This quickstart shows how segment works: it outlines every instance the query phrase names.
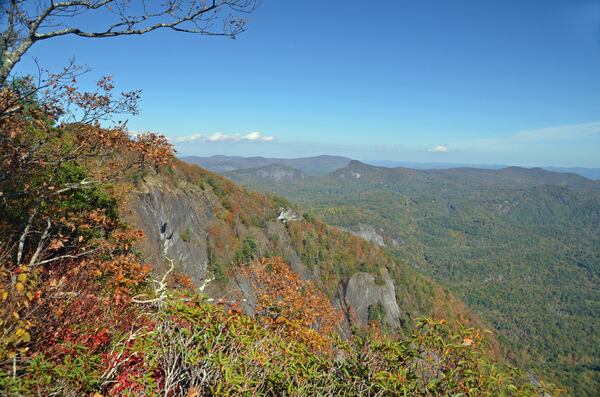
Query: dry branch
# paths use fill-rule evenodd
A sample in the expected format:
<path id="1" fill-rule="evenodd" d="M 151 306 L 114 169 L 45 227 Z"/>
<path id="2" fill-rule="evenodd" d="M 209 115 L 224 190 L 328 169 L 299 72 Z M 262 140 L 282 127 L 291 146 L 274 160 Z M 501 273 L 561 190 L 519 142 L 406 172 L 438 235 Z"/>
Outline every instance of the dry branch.
<path id="1" fill-rule="evenodd" d="M 72 35 L 87 38 L 103 38 L 144 34 L 161 29 L 169 29 L 174 31 L 214 36 L 234 37 L 245 30 L 246 20 L 242 15 L 251 11 L 257 6 L 257 0 L 168 0 L 164 1 L 128 0 L 104 0 L 38 1 L 36 6 L 32 6 L 31 1 L 21 0 L 13 0 L 0 3 L 0 19 L 5 27 L 0 34 L 0 85 L 4 85 L 14 66 L 35 42 L 67 35 Z M 105 21 L 105 26 L 95 29 L 83 22 L 80 17 L 85 14 L 93 14 L 96 21 Z"/>

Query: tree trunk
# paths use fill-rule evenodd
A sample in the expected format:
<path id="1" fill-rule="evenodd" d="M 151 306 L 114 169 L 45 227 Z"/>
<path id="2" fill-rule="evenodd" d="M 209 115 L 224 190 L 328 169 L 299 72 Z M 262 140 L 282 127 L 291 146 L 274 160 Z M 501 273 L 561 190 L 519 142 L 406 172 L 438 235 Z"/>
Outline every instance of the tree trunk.
<path id="1" fill-rule="evenodd" d="M 1 62 L 0 67 L 0 87 L 4 86 L 7 79 L 15 63 L 15 62 L 10 59 L 8 55 L 2 54 Z"/>
<path id="2" fill-rule="evenodd" d="M 18 61 L 19 62 L 23 54 L 30 48 L 33 43 L 33 40 L 29 39 L 24 41 L 16 48 L 12 51 L 4 51 L 0 56 L 0 87 L 4 87 L 12 70 Z"/>

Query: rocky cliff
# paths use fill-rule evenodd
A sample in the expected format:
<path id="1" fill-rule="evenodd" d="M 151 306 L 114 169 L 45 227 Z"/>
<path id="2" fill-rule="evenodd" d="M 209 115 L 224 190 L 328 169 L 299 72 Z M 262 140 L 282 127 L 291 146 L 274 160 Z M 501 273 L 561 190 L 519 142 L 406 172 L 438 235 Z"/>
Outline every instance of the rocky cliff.
<path id="1" fill-rule="evenodd" d="M 389 257 L 377 245 L 337 229 L 330 227 L 308 215 L 295 213 L 296 219 L 281 219 L 282 210 L 289 210 L 291 205 L 284 200 L 244 190 L 228 180 L 198 167 L 177 162 L 176 166 L 142 178 L 129 196 L 126 213 L 129 222 L 144 232 L 146 237 L 139 247 L 146 258 L 160 270 L 165 258 L 174 259 L 177 270 L 190 276 L 197 286 L 209 279 L 214 279 L 205 291 L 215 299 L 242 299 L 246 311 L 252 314 L 255 299 L 250 283 L 236 272 L 236 268 L 251 260 L 265 256 L 280 256 L 303 278 L 311 280 L 325 292 L 336 306 L 343 310 L 346 317 L 345 332 L 354 326 L 361 327 L 374 320 L 384 324 L 388 329 L 400 331 L 403 325 L 420 315 L 459 319 L 466 322 L 476 321 L 463 305 L 437 284 L 421 276 L 408 266 Z"/>

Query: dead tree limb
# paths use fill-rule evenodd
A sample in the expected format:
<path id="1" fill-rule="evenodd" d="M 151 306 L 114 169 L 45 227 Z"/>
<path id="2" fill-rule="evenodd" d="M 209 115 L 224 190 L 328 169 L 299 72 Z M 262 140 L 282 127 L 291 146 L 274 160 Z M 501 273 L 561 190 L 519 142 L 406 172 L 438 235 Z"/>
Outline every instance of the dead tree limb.
<path id="1" fill-rule="evenodd" d="M 0 25 L 5 27 L 0 34 L 0 86 L 4 85 L 12 70 L 29 48 L 37 42 L 61 36 L 71 35 L 87 38 L 105 38 L 132 35 L 140 35 L 161 29 L 169 29 L 174 31 L 214 36 L 234 37 L 245 30 L 246 20 L 242 15 L 250 12 L 256 7 L 258 0 L 166 0 L 162 1 L 136 0 L 72 0 L 68 1 L 38 0 L 36 4 L 29 0 L 7 0 L 0 3 Z M 84 17 L 93 14 L 98 21 L 105 21 L 104 26 L 94 29 L 84 22 Z"/>

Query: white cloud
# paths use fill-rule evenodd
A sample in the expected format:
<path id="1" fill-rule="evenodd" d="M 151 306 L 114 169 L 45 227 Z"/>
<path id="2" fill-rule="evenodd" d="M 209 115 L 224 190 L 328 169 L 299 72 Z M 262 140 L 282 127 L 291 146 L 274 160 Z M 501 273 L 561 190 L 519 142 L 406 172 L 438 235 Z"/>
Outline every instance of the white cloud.
<path id="1" fill-rule="evenodd" d="M 256 131 L 245 134 L 226 134 L 219 132 L 210 135 L 201 133 L 197 133 L 185 136 L 176 137 L 171 139 L 171 142 L 176 143 L 210 142 L 268 142 L 273 141 L 274 137 L 272 136 L 263 135 L 261 132 Z"/>
<path id="2" fill-rule="evenodd" d="M 529 142 L 555 140 L 565 140 L 588 137 L 591 136 L 600 135 L 600 122 L 590 122 L 592 123 L 587 123 L 568 125 L 562 125 L 530 130 L 516 132 L 513 136 L 514 140 Z"/>
<path id="3" fill-rule="evenodd" d="M 205 137 L 204 141 L 213 142 L 218 142 L 232 140 L 232 141 L 237 140 L 238 140 L 238 136 L 236 135 L 230 135 L 230 136 L 220 133 L 216 133 L 209 136 Z"/>
<path id="4" fill-rule="evenodd" d="M 449 149 L 447 145 L 439 145 L 435 147 L 428 150 L 429 152 L 440 153 L 445 153 L 449 151 Z"/>
<path id="5" fill-rule="evenodd" d="M 186 136 L 182 136 L 169 139 L 174 143 L 183 143 L 199 141 L 204 139 L 206 135 L 197 133 L 198 134 L 193 134 Z"/>
<path id="6" fill-rule="evenodd" d="M 596 137 L 600 137 L 600 121 L 566 125 L 560 125 L 520 131 L 515 132 L 501 136 L 491 137 L 488 139 L 481 139 L 477 140 L 451 143 L 453 150 L 461 150 L 486 152 L 493 151 L 514 151 L 516 147 L 531 147 L 537 143 L 559 141 L 578 140 Z"/>
<path id="7" fill-rule="evenodd" d="M 265 136 L 263 135 L 259 132 L 252 132 L 248 134 L 244 136 L 244 138 L 251 141 L 271 141 L 273 140 L 273 136 Z"/>

